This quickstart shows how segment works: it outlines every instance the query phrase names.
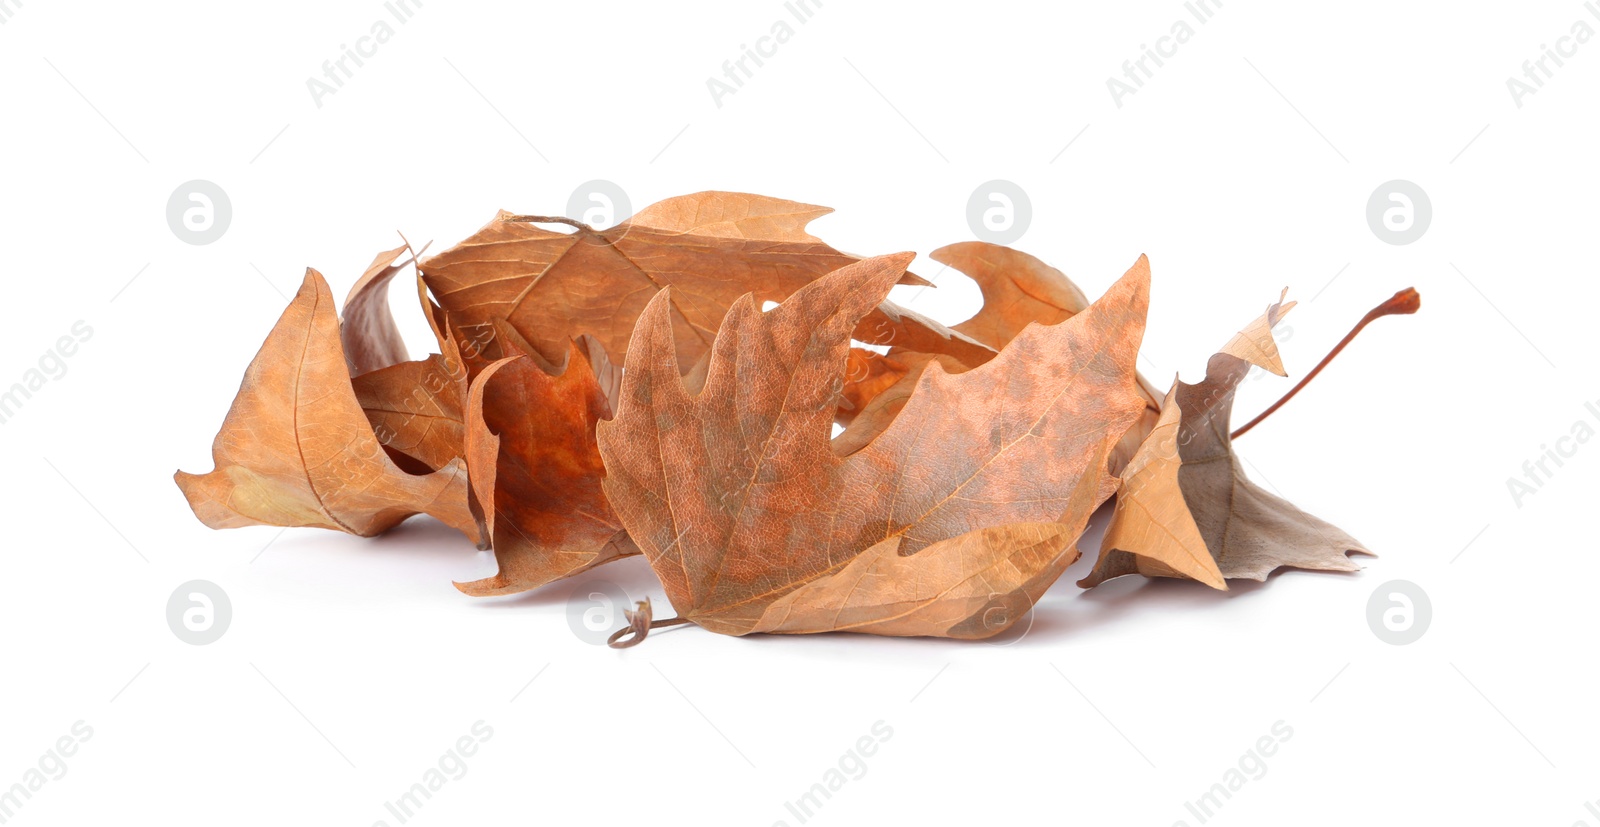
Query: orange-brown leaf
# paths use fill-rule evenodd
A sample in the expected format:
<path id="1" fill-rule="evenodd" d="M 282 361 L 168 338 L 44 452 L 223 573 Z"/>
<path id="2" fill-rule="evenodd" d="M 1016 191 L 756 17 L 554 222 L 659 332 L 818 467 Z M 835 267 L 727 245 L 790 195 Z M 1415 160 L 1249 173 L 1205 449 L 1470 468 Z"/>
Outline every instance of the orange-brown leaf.
<path id="1" fill-rule="evenodd" d="M 465 368 L 443 354 L 434 354 L 425 360 L 400 363 L 355 377 L 351 381 L 358 401 L 379 440 L 401 467 L 416 473 L 439 470 L 455 459 L 464 457 L 465 430 L 463 425 L 465 398 Z"/>
<path id="2" fill-rule="evenodd" d="M 178 472 L 175 478 L 200 520 L 213 528 L 265 525 L 323 527 L 365 536 L 377 535 L 412 515 L 426 512 L 477 540 L 480 533 L 468 506 L 466 465 L 456 459 L 435 472 L 414 476 L 397 467 L 384 451 L 353 391 L 331 294 L 321 275 L 309 269 L 305 281 L 247 370 L 239 392 L 213 444 L 215 470 L 202 476 Z"/>
<path id="3" fill-rule="evenodd" d="M 392 314 L 387 297 L 387 290 L 391 280 L 403 267 L 393 264 L 410 247 L 403 245 L 393 250 L 379 253 L 350 291 L 344 306 L 341 327 L 341 339 L 351 376 L 357 376 L 409 360 L 405 345 Z"/>
<path id="4" fill-rule="evenodd" d="M 500 570 L 494 577 L 456 585 L 467 594 L 481 596 L 521 592 L 637 552 L 607 502 L 601 487 L 604 470 L 595 441 L 595 424 L 610 417 L 610 405 L 582 345 L 570 343 L 565 366 L 557 376 L 546 372 L 532 355 L 519 355 L 500 360 L 485 368 L 472 383 L 468 397 L 466 448 L 475 494 L 487 511 L 488 526 Z"/>

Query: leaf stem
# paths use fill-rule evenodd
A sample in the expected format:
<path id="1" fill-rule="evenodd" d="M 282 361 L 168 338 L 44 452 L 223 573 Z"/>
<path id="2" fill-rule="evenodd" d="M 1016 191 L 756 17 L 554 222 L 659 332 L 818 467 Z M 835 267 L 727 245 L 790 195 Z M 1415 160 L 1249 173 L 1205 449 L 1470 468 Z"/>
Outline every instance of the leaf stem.
<path id="1" fill-rule="evenodd" d="M 560 216 L 513 215 L 505 217 L 501 220 L 508 222 L 524 223 L 563 224 L 591 233 L 595 232 L 592 227 L 580 221 L 566 217 Z"/>
<path id="2" fill-rule="evenodd" d="M 1420 308 L 1420 296 L 1414 288 L 1406 288 L 1367 313 L 1335 347 L 1296 385 L 1285 395 L 1255 418 L 1232 433 L 1229 439 L 1236 439 L 1249 431 L 1285 404 L 1313 379 L 1369 324 L 1379 318 L 1390 315 L 1407 315 L 1416 313 Z"/>
<path id="3" fill-rule="evenodd" d="M 637 645 L 644 640 L 650 630 L 690 623 L 689 619 L 685 617 L 674 617 L 669 619 L 657 620 L 652 620 L 646 625 L 636 626 L 630 625 L 620 628 L 609 637 L 607 642 L 610 647 L 616 649 L 625 649 Z M 631 632 L 633 636 L 625 639 Z"/>

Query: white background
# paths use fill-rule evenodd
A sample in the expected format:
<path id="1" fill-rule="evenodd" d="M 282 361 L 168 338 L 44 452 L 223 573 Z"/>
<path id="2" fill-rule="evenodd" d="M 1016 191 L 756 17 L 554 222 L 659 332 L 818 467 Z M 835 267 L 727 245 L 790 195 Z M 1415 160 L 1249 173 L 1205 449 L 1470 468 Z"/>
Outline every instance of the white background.
<path id="1" fill-rule="evenodd" d="M 1600 446 L 1586 445 L 1519 508 L 1505 482 L 1571 429 L 1600 394 L 1595 344 L 1596 100 L 1600 45 L 1587 44 L 1518 108 L 1505 82 L 1588 13 L 1579 2 L 1274 4 L 1232 0 L 1119 109 L 1105 82 L 1188 13 L 1181 4 L 875 3 L 830 0 L 734 95 L 715 106 L 705 81 L 788 13 L 780 3 L 428 3 L 335 95 L 315 106 L 305 81 L 388 13 L 380 3 L 24 2 L 0 28 L 0 225 L 7 289 L 0 386 L 10 387 L 79 319 L 95 335 L 0 431 L 6 528 L 0 583 L 0 787 L 15 783 L 80 719 L 95 733 L 9 823 L 398 824 L 386 809 L 480 719 L 495 733 L 412 824 L 800 824 L 787 808 L 881 720 L 894 734 L 810 821 L 816 824 L 955 823 L 1200 824 L 1187 809 L 1281 719 L 1295 734 L 1211 820 L 1212 824 L 1600 824 L 1583 805 L 1600 797 L 1594 744 L 1595 508 Z M 979 183 L 1007 178 L 1032 196 L 1033 224 L 1016 246 L 1059 266 L 1096 296 L 1142 252 L 1151 255 L 1155 281 L 1143 369 L 1158 384 L 1200 376 L 1207 356 L 1291 285 L 1285 363 L 1299 376 L 1373 304 L 1412 284 L 1425 298 L 1420 316 L 1380 321 L 1306 392 L 1238 445 L 1259 479 L 1379 552 L 1358 575 L 1287 573 L 1218 594 L 1196 584 L 1123 579 L 1086 593 L 1076 587 L 1095 548 L 1039 604 L 1030 633 L 1008 646 L 841 636 L 733 639 L 685 626 L 623 653 L 584 643 L 567 626 L 568 583 L 511 600 L 473 600 L 450 585 L 492 572 L 493 561 L 438 524 L 416 519 L 377 541 L 310 530 L 206 530 L 169 480 L 174 469 L 210 470 L 209 447 L 243 371 L 309 264 L 341 295 L 397 230 L 443 250 L 504 209 L 559 214 L 576 185 L 598 177 L 624 186 L 635 206 L 707 188 L 758 192 L 837 208 L 811 230 L 858 254 L 931 249 L 970 238 L 965 203 Z M 197 648 L 176 640 L 163 617 L 169 593 L 197 577 L 227 589 L 235 618 L 220 642 Z M 213 180 L 232 197 L 233 226 L 211 246 L 186 245 L 166 225 L 167 197 L 189 179 Z M 1366 224 L 1367 197 L 1389 179 L 1413 180 L 1432 197 L 1433 225 L 1416 244 L 1386 245 Z M 1433 624 L 1417 644 L 1390 647 L 1367 628 L 1367 599 L 1392 579 L 1412 580 L 1432 596 Z M 896 296 L 950 323 L 977 309 L 972 283 L 947 271 L 933 291 Z M 669 609 L 646 564 L 633 558 L 579 581 L 610 580 Z M 1243 390 L 1237 412 L 1252 415 L 1290 385 L 1264 378 Z M 421 354 L 428 331 L 402 288 L 397 313 Z"/>

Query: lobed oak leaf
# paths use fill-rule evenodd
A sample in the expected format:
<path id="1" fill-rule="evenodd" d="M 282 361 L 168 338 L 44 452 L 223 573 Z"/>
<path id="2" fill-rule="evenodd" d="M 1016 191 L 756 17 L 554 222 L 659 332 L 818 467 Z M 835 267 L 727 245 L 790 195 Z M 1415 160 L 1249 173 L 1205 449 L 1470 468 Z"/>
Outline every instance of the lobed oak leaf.
<path id="1" fill-rule="evenodd" d="M 934 366 L 925 370 L 901 412 L 876 438 L 847 456 L 838 456 L 829 439 L 852 332 L 900 277 L 911 255 L 874 258 L 842 268 L 802 288 L 768 313 L 748 294 L 732 304 L 713 342 L 703 390 L 684 387 L 670 293 L 663 291 L 646 307 L 629 348 L 618 415 L 596 429 L 606 473 L 604 490 L 631 537 L 643 550 L 680 616 L 721 634 L 851 632 L 981 638 L 999 633 L 1020 617 L 1078 555 L 1072 543 L 1115 482 L 1103 472 L 1110 449 L 1142 411 L 1134 365 L 1144 326 L 1150 272 L 1144 257 L 1094 306 L 1059 325 L 1029 327 L 985 365 L 956 375 Z"/>
<path id="2" fill-rule="evenodd" d="M 1253 366 L 1286 375 L 1271 329 L 1294 305 L 1280 300 L 1209 359 L 1206 378 L 1196 385 L 1175 381 L 1157 426 L 1122 473 L 1122 488 L 1094 570 L 1078 584 L 1086 589 L 1127 573 L 1193 579 L 1225 591 L 1227 579 L 1265 580 L 1270 573 L 1282 567 L 1335 571 L 1358 571 L 1348 553 L 1372 553 L 1341 530 L 1250 482 L 1233 450 L 1229 429 L 1235 391 Z"/>
<path id="3" fill-rule="evenodd" d="M 327 284 L 317 271 L 309 269 L 302 285 L 246 371 L 241 388 L 212 446 L 216 470 L 200 476 L 179 471 L 174 478 L 199 519 L 213 529 L 252 525 L 313 526 L 373 537 L 417 513 L 428 513 L 476 540 L 482 535 L 469 508 L 466 467 L 459 458 L 430 473 L 415 475 L 400 469 L 386 453 L 356 398 L 340 336 L 340 327 Z"/>

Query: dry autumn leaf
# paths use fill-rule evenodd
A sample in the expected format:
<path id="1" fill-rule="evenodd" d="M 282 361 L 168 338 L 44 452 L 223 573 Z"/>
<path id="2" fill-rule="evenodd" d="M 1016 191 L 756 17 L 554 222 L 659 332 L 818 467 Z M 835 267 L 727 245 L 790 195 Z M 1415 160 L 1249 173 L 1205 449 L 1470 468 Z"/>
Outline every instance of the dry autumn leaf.
<path id="1" fill-rule="evenodd" d="M 1031 323 L 1055 326 L 1090 306 L 1081 289 L 1058 270 L 1031 255 L 1001 245 L 975 241 L 944 246 L 929 257 L 975 280 L 985 301 L 976 315 L 950 329 L 999 352 Z M 856 433 L 843 437 L 842 451 L 867 442 L 896 416 L 928 364 L 936 360 L 948 373 L 981 366 L 989 358 L 945 349 L 920 348 L 918 341 L 898 340 L 887 355 L 876 360 L 858 356 L 859 372 L 853 373 L 845 394 L 854 407 L 841 409 L 840 424 L 850 425 L 860 418 Z M 1137 378 L 1146 409 L 1135 426 L 1129 429 L 1111 455 L 1110 472 L 1117 474 L 1149 432 L 1160 412 L 1159 396 L 1141 374 Z M 885 382 L 885 376 L 898 374 L 897 383 Z"/>
<path id="2" fill-rule="evenodd" d="M 387 296 L 387 289 L 392 279 L 405 265 L 394 265 L 400 256 L 410 248 L 409 244 L 378 254 L 351 290 L 344 305 L 340 333 L 351 377 L 361 375 L 407 361 L 409 357 L 403 340 L 391 312 Z"/>
<path id="3" fill-rule="evenodd" d="M 834 451 L 842 456 L 851 454 L 871 442 L 894 421 L 920 383 L 921 377 L 930 364 L 937 363 L 946 374 L 964 373 L 969 367 L 953 356 L 915 352 L 903 352 L 878 357 L 854 356 L 850 369 L 865 368 L 865 373 L 847 373 L 847 376 L 864 376 L 863 380 L 846 383 L 841 395 L 840 411 L 836 412 L 836 421 L 847 426 L 834 440 Z M 856 410 L 845 411 L 846 403 Z M 886 380 L 891 377 L 897 377 L 892 383 Z M 874 378 L 874 371 L 882 375 Z"/>
<path id="4" fill-rule="evenodd" d="M 597 428 L 608 498 L 662 582 L 680 617 L 722 634 L 844 632 L 977 638 L 999 633 L 1020 617 L 1078 555 L 1072 545 L 1091 513 L 1115 488 L 1103 469 L 1111 448 L 1142 411 L 1134 364 L 1144 325 L 1150 271 L 1143 257 L 1094 307 L 1057 326 L 1031 326 L 983 367 L 957 375 L 928 369 L 898 417 L 873 441 L 846 457 L 837 456 L 829 438 L 853 329 L 882 299 L 910 261 L 910 254 L 872 259 L 832 272 L 765 314 L 751 295 L 733 303 L 715 339 L 703 390 L 695 395 L 683 386 L 669 292 L 652 299 L 630 344 L 618 416 Z"/>
<path id="5" fill-rule="evenodd" d="M 401 362 L 353 377 L 352 381 L 357 398 L 385 449 L 400 468 L 416 474 L 443 468 L 457 458 L 465 459 L 465 416 L 469 370 L 474 361 L 484 365 L 479 345 L 460 336 L 442 309 L 433 303 L 419 275 L 416 284 L 420 304 L 440 351 L 416 362 Z M 348 303 L 342 329 L 348 348 L 351 315 Z M 350 301 L 362 291 L 359 281 Z"/>
<path id="6" fill-rule="evenodd" d="M 1253 365 L 1282 376 L 1286 374 L 1271 330 L 1295 304 L 1279 301 L 1210 359 L 1205 380 L 1195 385 L 1175 381 L 1159 423 L 1122 474 L 1122 488 L 1095 567 L 1078 585 L 1088 588 L 1124 574 L 1187 578 L 1224 590 L 1228 579 L 1265 580 L 1270 573 L 1281 567 L 1336 571 L 1359 570 L 1347 553 L 1372 553 L 1346 533 L 1249 481 L 1233 449 L 1229 430 L 1235 391 Z"/>
<path id="7" fill-rule="evenodd" d="M 568 218 L 511 215 L 504 211 L 472 237 L 421 263 L 426 284 L 462 331 L 487 342 L 500 322 L 515 332 L 548 364 L 561 363 L 568 343 L 584 333 L 595 337 L 613 362 L 622 364 L 636 319 L 649 301 L 666 287 L 672 287 L 671 321 L 678 360 L 686 368 L 695 364 L 707 350 L 730 304 L 748 292 L 759 301 L 782 301 L 802 285 L 859 259 L 830 247 L 804 230 L 807 224 L 831 209 L 743 193 L 704 192 L 660 201 L 614 227 L 600 231 Z M 905 341 L 932 352 L 954 352 L 972 360 L 994 355 L 989 348 L 928 319 L 885 302 L 862 320 L 857 338 L 876 344 Z M 539 223 L 571 225 L 573 233 L 544 229 Z M 905 274 L 903 284 L 928 284 L 914 275 Z M 489 345 L 490 359 L 509 355 Z"/>
<path id="8" fill-rule="evenodd" d="M 446 332 L 449 322 L 429 298 L 419 276 L 417 284 L 420 302 L 441 351 L 421 361 L 408 361 L 407 351 L 389 307 L 386 288 L 404 265 L 394 265 L 400 254 L 411 249 L 408 244 L 379 254 L 350 292 L 343 309 L 340 330 L 355 393 L 384 449 L 399 467 L 415 475 L 439 470 L 464 454 L 463 414 L 467 390 L 466 372 L 459 349 Z"/>
<path id="9" fill-rule="evenodd" d="M 454 460 L 464 457 L 465 428 L 463 423 L 466 392 L 466 373 L 458 357 L 445 354 L 434 354 L 425 360 L 400 363 L 355 377 L 351 381 L 357 399 L 380 442 L 400 467 L 414 474 L 440 470 Z"/>
<path id="10" fill-rule="evenodd" d="M 525 591 L 638 551 L 623 530 L 601 490 L 603 467 L 595 440 L 595 425 L 611 416 L 610 403 L 591 366 L 591 353 L 578 343 L 570 343 L 566 363 L 552 376 L 530 355 L 511 356 L 491 364 L 474 379 L 469 393 L 466 445 L 474 492 L 487 511 L 488 527 L 499 568 L 495 577 L 456 585 L 468 595 L 485 596 Z M 593 358 L 605 359 L 595 344 Z"/>
<path id="11" fill-rule="evenodd" d="M 929 257 L 972 278 L 979 286 L 984 302 L 975 316 L 953 328 L 993 347 L 1002 347 L 1018 335 L 1029 323 L 1056 324 L 1086 309 L 1090 303 L 1079 287 L 1061 272 L 1033 256 L 1005 246 L 978 241 L 950 244 L 933 252 Z"/>
<path id="12" fill-rule="evenodd" d="M 481 534 L 468 506 L 466 465 L 456 459 L 437 471 L 414 476 L 399 468 L 384 451 L 353 390 L 330 290 L 320 274 L 309 269 L 303 284 L 247 370 L 239 392 L 213 444 L 214 471 L 201 476 L 178 471 L 176 480 L 199 519 L 213 529 L 252 525 L 313 526 L 373 537 L 417 513 L 428 513 L 477 541 Z"/>

